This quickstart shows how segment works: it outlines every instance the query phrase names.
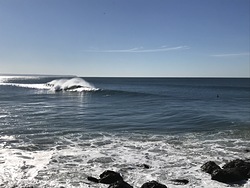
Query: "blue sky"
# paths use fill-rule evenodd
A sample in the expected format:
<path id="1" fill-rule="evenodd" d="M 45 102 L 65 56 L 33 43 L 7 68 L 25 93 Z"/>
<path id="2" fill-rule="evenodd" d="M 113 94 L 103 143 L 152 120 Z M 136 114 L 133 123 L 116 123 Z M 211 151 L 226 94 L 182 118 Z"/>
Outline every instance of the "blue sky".
<path id="1" fill-rule="evenodd" d="M 250 58 L 249 54 L 250 32 L 250 0 L 245 0 L 0 0 L 0 73 L 29 74 L 60 74 L 84 76 L 137 76 L 176 77 L 250 77 Z"/>

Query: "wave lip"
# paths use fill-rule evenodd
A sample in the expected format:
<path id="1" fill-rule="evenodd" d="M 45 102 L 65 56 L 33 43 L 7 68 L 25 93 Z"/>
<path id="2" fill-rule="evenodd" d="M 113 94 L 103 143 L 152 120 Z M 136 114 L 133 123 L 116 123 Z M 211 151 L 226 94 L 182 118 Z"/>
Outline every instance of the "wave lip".
<path id="1" fill-rule="evenodd" d="M 70 79 L 57 79 L 47 83 L 46 86 L 50 87 L 52 90 L 57 91 L 74 91 L 78 92 L 87 91 L 94 91 L 99 90 L 92 85 L 83 79 L 78 77 Z"/>

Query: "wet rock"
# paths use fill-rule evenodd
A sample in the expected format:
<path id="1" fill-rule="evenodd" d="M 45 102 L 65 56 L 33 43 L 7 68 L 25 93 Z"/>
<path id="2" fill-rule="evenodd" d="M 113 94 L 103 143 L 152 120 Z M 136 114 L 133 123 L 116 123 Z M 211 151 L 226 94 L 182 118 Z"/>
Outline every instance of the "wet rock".
<path id="1" fill-rule="evenodd" d="M 118 181 L 123 181 L 123 179 L 120 174 L 120 173 L 115 172 L 113 171 L 108 170 L 104 171 L 100 176 L 100 178 L 99 182 L 102 183 L 106 184 L 110 184 L 114 183 Z"/>
<path id="2" fill-rule="evenodd" d="M 216 170 L 220 170 L 221 169 L 216 163 L 212 161 L 209 161 L 207 162 L 201 166 L 202 171 L 206 172 L 207 173 L 211 174 Z"/>
<path id="3" fill-rule="evenodd" d="M 176 183 L 180 185 L 184 185 L 189 183 L 189 180 L 185 179 L 171 179 L 173 180 L 169 180 Z"/>
<path id="4" fill-rule="evenodd" d="M 241 173 L 243 177 L 245 177 L 250 178 L 250 160 L 245 160 L 237 159 L 232 161 L 228 163 L 227 163 L 221 168 L 226 169 L 233 168 L 231 169 L 237 168 Z"/>
<path id="5" fill-rule="evenodd" d="M 114 183 L 109 186 L 108 188 L 134 188 L 132 186 L 127 183 L 123 181 L 118 181 Z"/>
<path id="6" fill-rule="evenodd" d="M 211 175 L 212 180 L 214 180 L 225 183 L 229 183 L 242 181 L 247 179 L 247 177 L 243 172 L 242 174 L 242 169 L 238 167 L 234 167 L 236 168 L 230 168 L 215 170 Z"/>
<path id="7" fill-rule="evenodd" d="M 140 187 L 143 188 L 166 188 L 168 187 L 164 185 L 159 183 L 156 181 L 151 181 L 146 183 L 145 183 Z"/>
<path id="8" fill-rule="evenodd" d="M 245 160 L 238 159 L 231 161 L 225 164 L 222 168 L 224 169 L 228 168 L 243 167 L 248 168 L 250 171 L 250 162 L 249 160 Z"/>
<path id="9" fill-rule="evenodd" d="M 97 183 L 99 183 L 99 179 L 92 177 L 88 176 L 87 179 L 90 181 Z"/>
<path id="10" fill-rule="evenodd" d="M 145 169 L 149 169 L 151 167 L 149 165 L 145 164 L 140 164 L 136 166 L 141 167 Z"/>
<path id="11" fill-rule="evenodd" d="M 250 178 L 250 161 L 248 160 L 237 159 L 227 163 L 221 168 L 215 163 L 212 161 L 210 161 L 201 166 L 201 168 L 203 171 L 208 173 L 211 174 L 211 179 L 214 180 L 225 183 L 231 183 L 244 181 Z"/>
<path id="12" fill-rule="evenodd" d="M 111 184 L 119 181 L 123 181 L 123 179 L 119 173 L 109 170 L 104 171 L 100 176 L 100 179 L 94 178 L 96 177 L 90 177 L 92 176 L 87 177 L 88 180 L 96 183 Z"/>

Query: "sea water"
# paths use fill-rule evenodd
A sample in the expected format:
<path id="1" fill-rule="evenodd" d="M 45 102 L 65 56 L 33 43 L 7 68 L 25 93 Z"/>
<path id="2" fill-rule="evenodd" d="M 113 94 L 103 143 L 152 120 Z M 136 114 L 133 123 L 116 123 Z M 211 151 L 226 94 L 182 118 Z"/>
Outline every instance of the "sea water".
<path id="1" fill-rule="evenodd" d="M 39 188 L 66 187 L 84 187 L 103 188 L 108 186 L 89 182 L 86 177 L 91 176 L 98 177 L 104 170 L 113 170 L 121 173 L 125 181 L 137 188 L 147 181 L 155 180 L 171 188 L 180 187 L 218 188 L 229 187 L 250 187 L 250 182 L 240 185 L 229 185 L 211 180 L 210 175 L 201 171 L 200 166 L 211 159 L 220 165 L 237 158 L 250 158 L 250 153 L 245 151 L 250 150 L 250 78 L 119 78 L 84 78 L 41 76 L 0 76 L 0 187 L 6 188 L 31 186 Z M 172 183 L 170 179 L 189 179 L 189 184 L 180 186 Z M 149 165 L 149 169 L 143 168 L 144 164 Z"/>

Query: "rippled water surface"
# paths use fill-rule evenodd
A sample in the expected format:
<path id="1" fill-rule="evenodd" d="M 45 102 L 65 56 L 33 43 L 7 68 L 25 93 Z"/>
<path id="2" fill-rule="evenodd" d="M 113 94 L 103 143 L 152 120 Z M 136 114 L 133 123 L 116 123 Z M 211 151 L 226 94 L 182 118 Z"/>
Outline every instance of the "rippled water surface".
<path id="1" fill-rule="evenodd" d="M 109 187 L 105 185 L 100 185 L 89 182 L 87 176 L 98 177 L 103 171 L 108 169 L 120 172 L 126 181 L 137 188 L 147 181 L 156 180 L 170 187 L 180 187 L 179 185 L 174 185 L 171 179 L 184 178 L 190 181 L 185 187 L 228 187 L 228 185 L 211 180 L 209 175 L 202 173 L 199 166 L 211 159 L 221 165 L 230 160 L 238 158 L 250 158 L 250 154 L 244 151 L 250 147 L 250 79 L 222 79 L 147 78 L 69 78 L 37 76 L 0 76 L 0 187 L 22 187 L 30 185 L 36 187 Z M 250 183 L 248 182 L 240 187 L 250 187 Z M 149 169 L 143 168 L 143 164 L 150 165 Z M 239 185 L 229 185 L 234 187 Z"/>

